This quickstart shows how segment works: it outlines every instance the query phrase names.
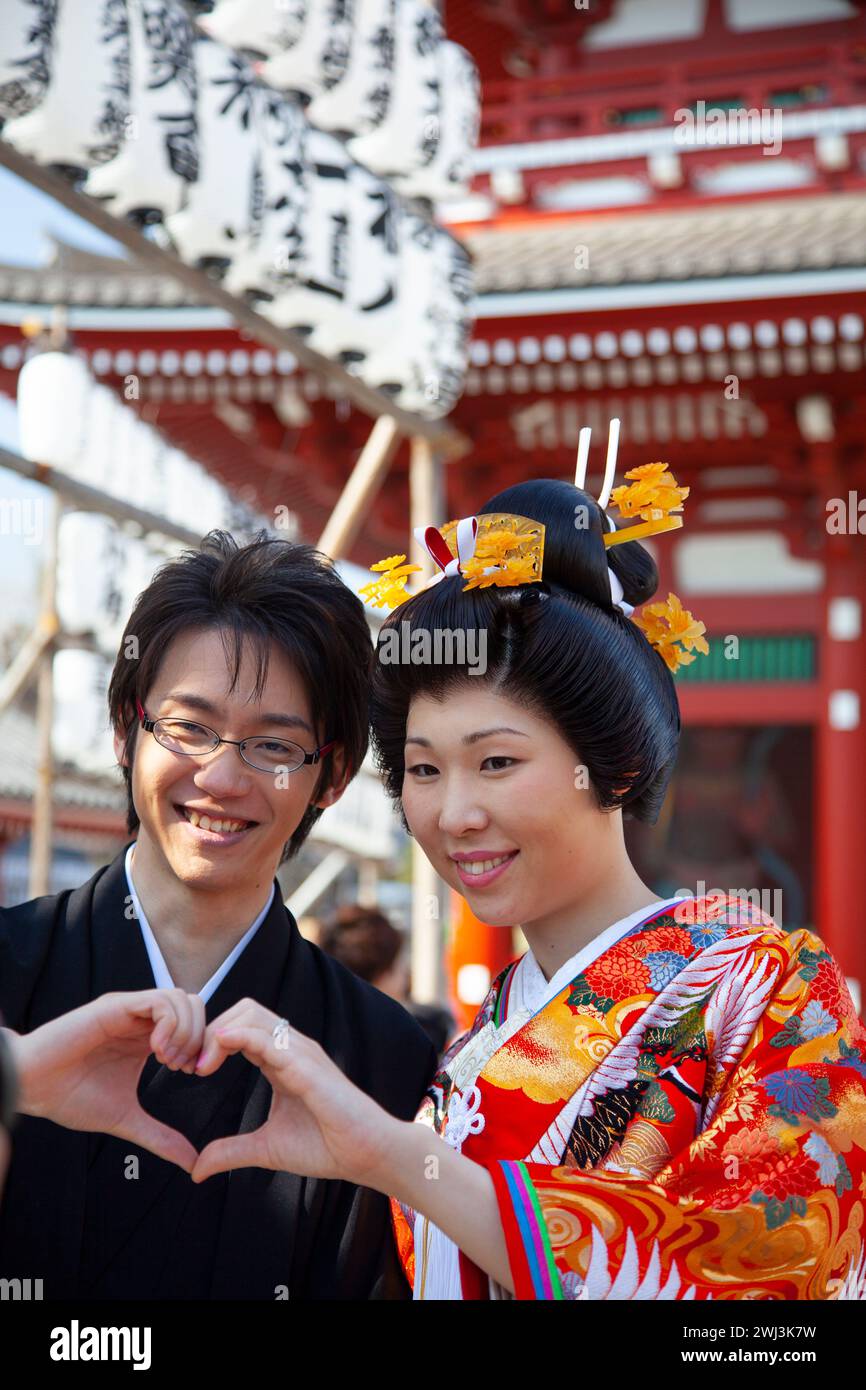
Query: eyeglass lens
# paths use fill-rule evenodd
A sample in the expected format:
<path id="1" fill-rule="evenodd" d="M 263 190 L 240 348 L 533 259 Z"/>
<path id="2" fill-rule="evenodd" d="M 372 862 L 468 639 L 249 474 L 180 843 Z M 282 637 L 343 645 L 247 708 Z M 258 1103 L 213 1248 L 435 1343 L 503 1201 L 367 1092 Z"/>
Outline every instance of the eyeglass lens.
<path id="1" fill-rule="evenodd" d="M 272 772 L 296 770 L 304 764 L 305 751 L 293 742 L 261 737 L 253 737 L 243 741 L 239 750 L 247 763 L 259 770 Z M 189 755 L 202 755 L 219 747 L 219 736 L 210 728 L 185 721 L 159 720 L 154 723 L 154 735 L 160 744 L 171 751 Z"/>

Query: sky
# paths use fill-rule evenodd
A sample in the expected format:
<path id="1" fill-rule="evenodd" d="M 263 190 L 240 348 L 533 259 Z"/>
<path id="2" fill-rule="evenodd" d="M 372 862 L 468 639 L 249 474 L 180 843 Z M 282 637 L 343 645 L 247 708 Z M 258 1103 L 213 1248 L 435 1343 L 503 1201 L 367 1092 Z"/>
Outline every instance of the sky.
<path id="1" fill-rule="evenodd" d="M 108 255 L 123 254 L 118 244 L 56 203 L 53 199 L 0 167 L 0 262 L 7 264 L 35 265 L 47 263 L 53 255 L 50 234 L 81 248 Z M 35 501 L 46 496 L 46 490 L 21 478 L 8 470 L 0 469 L 0 505 L 0 534 L 0 631 L 11 621 L 24 623 L 36 613 L 38 604 L 38 574 L 41 561 L 41 547 L 28 542 L 25 537 L 8 533 L 10 524 L 3 519 L 14 514 L 13 509 L 20 502 L 32 507 Z M 19 448 L 16 407 L 8 397 L 0 395 L 0 444 L 14 452 Z"/>

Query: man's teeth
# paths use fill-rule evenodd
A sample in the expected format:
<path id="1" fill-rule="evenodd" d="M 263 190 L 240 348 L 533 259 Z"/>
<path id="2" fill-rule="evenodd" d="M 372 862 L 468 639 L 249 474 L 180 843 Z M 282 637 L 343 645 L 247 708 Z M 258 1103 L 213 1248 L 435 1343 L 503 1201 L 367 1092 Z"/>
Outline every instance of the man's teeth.
<path id="1" fill-rule="evenodd" d="M 230 833 L 245 829 L 251 823 L 244 821 L 221 819 L 212 819 L 205 815 L 201 815 L 197 812 L 188 808 L 184 808 L 188 820 L 196 827 L 220 833 Z"/>
<path id="2" fill-rule="evenodd" d="M 479 875 L 489 871 L 505 862 L 513 856 L 505 855 L 497 858 L 481 861 L 464 861 L 460 865 L 463 871 L 471 875 Z"/>

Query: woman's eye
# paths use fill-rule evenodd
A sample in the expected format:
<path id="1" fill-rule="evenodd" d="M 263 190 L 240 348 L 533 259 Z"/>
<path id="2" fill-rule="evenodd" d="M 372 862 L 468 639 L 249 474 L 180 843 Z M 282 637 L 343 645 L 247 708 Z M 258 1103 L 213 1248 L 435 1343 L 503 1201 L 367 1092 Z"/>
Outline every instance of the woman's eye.
<path id="1" fill-rule="evenodd" d="M 418 777 L 423 780 L 428 773 L 436 774 L 438 770 L 434 766 L 427 764 L 418 764 L 406 768 L 407 773 Z"/>
<path id="2" fill-rule="evenodd" d="M 519 760 L 502 755 L 504 756 L 492 756 L 484 760 L 482 767 L 487 763 L 500 765 L 490 769 L 496 771 L 503 770 L 504 765 L 510 765 L 515 763 Z"/>

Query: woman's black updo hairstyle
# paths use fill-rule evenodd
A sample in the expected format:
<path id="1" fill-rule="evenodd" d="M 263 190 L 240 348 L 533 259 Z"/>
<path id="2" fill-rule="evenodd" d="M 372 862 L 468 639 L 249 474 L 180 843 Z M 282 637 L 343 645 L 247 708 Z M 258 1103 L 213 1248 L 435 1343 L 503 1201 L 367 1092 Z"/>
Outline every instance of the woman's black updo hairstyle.
<path id="1" fill-rule="evenodd" d="M 374 755 L 389 794 L 401 812 L 405 738 L 410 701 L 421 693 L 440 698 L 453 688 L 487 685 L 553 724 L 586 769 L 600 809 L 624 808 L 624 816 L 655 823 L 675 761 L 680 731 L 680 715 L 672 674 L 641 630 L 612 604 L 608 563 L 621 582 L 625 599 L 635 607 L 653 597 L 658 584 L 658 571 L 649 553 L 635 540 L 606 549 L 602 538 L 609 526 L 595 498 L 562 480 L 530 480 L 497 493 L 480 508 L 479 513 L 513 513 L 545 524 L 542 583 L 464 590 L 465 577 L 448 577 L 395 608 L 383 625 L 382 633 L 408 622 L 410 635 L 417 631 L 486 630 L 486 671 L 472 675 L 468 664 L 375 663 L 371 700 L 371 736 Z"/>

